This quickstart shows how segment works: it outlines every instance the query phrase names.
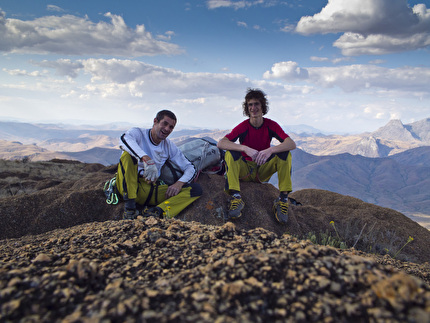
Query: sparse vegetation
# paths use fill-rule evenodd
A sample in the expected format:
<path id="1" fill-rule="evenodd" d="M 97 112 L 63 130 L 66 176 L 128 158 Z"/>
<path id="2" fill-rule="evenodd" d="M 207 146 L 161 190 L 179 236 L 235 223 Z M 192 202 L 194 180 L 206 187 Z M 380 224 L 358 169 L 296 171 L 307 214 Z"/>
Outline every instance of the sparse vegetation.
<path id="1" fill-rule="evenodd" d="M 325 232 L 321 232 L 317 233 L 311 232 L 307 234 L 306 238 L 312 242 L 312 243 L 327 246 L 331 246 L 337 248 L 343 249 L 347 249 L 348 248 L 346 244 L 338 237 L 334 237 L 327 231 Z"/>
<path id="2" fill-rule="evenodd" d="M 387 230 L 385 233 L 381 232 L 377 233 L 373 231 L 374 225 L 368 232 L 364 232 L 367 224 L 366 222 L 357 236 L 351 235 L 354 232 L 358 232 L 358 230 L 351 230 L 351 224 L 348 222 L 344 228 L 344 234 L 343 238 L 339 233 L 333 220 L 330 223 L 334 229 L 336 235 L 334 236 L 329 231 L 321 232 L 310 232 L 303 238 L 307 239 L 316 244 L 335 247 L 335 248 L 346 249 L 351 247 L 364 252 L 383 255 L 386 254 L 395 259 L 400 254 L 404 247 L 415 240 L 410 236 L 405 244 L 401 245 L 401 239 L 395 231 Z M 404 260 L 408 260 L 406 255 Z M 385 241 L 389 241 L 388 245 Z M 358 242 L 362 239 L 360 243 Z"/>
<path id="3" fill-rule="evenodd" d="M 394 258 L 396 258 L 403 248 L 408 244 L 414 240 L 413 237 L 409 236 L 409 237 L 406 243 L 398 250 L 394 256 Z"/>

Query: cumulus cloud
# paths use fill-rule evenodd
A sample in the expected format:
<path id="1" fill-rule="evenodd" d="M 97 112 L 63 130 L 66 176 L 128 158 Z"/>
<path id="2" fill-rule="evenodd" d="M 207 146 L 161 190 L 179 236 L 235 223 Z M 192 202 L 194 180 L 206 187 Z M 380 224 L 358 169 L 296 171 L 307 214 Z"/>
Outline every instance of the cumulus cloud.
<path id="1" fill-rule="evenodd" d="M 54 69 L 58 75 L 76 78 L 82 75 L 90 75 L 90 82 L 78 91 L 74 88 L 74 93 L 81 96 L 96 95 L 104 97 L 115 96 L 120 97 L 124 96 L 141 97 L 156 93 L 161 94 L 177 93 L 177 99 L 194 97 L 203 93 L 209 95 L 222 95 L 228 93 L 234 93 L 238 88 L 242 90 L 252 86 L 251 81 L 241 74 L 216 73 L 187 73 L 174 69 L 157 66 L 134 60 L 106 59 L 98 59 L 92 58 L 81 60 L 72 61 L 68 59 L 61 59 L 54 61 L 31 62 L 37 66 Z"/>
<path id="2" fill-rule="evenodd" d="M 288 61 L 286 62 L 281 62 L 277 63 L 272 66 L 271 71 L 264 72 L 263 78 L 268 79 L 282 79 L 290 81 L 306 80 L 309 76 L 307 69 L 300 68 L 296 62 Z"/>
<path id="3" fill-rule="evenodd" d="M 339 48 L 342 50 L 342 54 L 349 56 L 364 55 L 368 54 L 373 55 L 378 55 L 415 50 L 421 48 L 428 47 L 430 44 L 430 32 L 428 33 L 423 33 L 410 35 L 409 37 L 400 37 L 378 34 L 365 36 L 355 33 L 346 33 L 334 42 L 334 46 Z"/>
<path id="4" fill-rule="evenodd" d="M 269 93 L 296 93 L 301 94 L 311 92 L 312 88 L 307 85 L 287 85 L 271 81 L 263 80 L 256 81 L 248 79 L 245 75 L 228 73 L 191 73 L 169 68 L 157 66 L 134 60 L 106 59 L 98 59 L 92 58 L 73 61 L 65 59 L 53 61 L 31 62 L 36 65 L 48 69 L 55 69 L 57 75 L 76 78 L 72 88 L 68 91 L 61 89 L 63 97 L 72 97 L 84 99 L 95 97 L 122 99 L 143 98 L 147 101 L 154 97 L 161 101 L 163 97 L 173 97 L 176 102 L 200 104 L 209 97 L 216 98 L 225 98 L 240 97 L 246 88 L 253 87 L 263 88 Z M 90 76 L 90 82 L 85 78 Z"/>
<path id="5" fill-rule="evenodd" d="M 41 62 L 33 61 L 31 61 L 32 64 L 38 66 L 48 68 L 52 68 L 56 70 L 56 74 L 63 76 L 68 76 L 73 78 L 77 77 L 79 72 L 83 67 L 82 63 L 78 62 L 74 62 L 69 59 L 60 59 L 56 61 L 51 61 L 45 60 Z"/>
<path id="6" fill-rule="evenodd" d="M 143 95 L 143 93 L 177 93 L 183 96 L 193 96 L 197 93 L 214 93 L 213 90 L 217 89 L 216 93 L 219 94 L 223 91 L 230 91 L 231 88 L 246 87 L 247 80 L 243 75 L 222 73 L 218 74 L 210 73 L 187 73 L 173 69 L 156 66 L 137 61 L 112 59 L 89 59 L 82 62 L 85 72 L 92 75 L 92 80 L 94 84 L 110 83 L 119 84 L 124 84 L 128 89 L 132 88 L 135 95 Z M 218 91 L 221 83 L 223 90 Z"/>
<path id="7" fill-rule="evenodd" d="M 0 52 L 22 53 L 80 55 L 104 55 L 134 57 L 157 55 L 163 54 L 170 55 L 183 53 L 178 45 L 164 41 L 154 39 L 150 32 L 146 31 L 144 25 L 137 25 L 135 29 L 128 28 L 122 17 L 109 13 L 104 14 L 110 19 L 110 23 L 102 21 L 96 23 L 91 21 L 87 17 L 83 18 L 71 15 L 58 16 L 47 16 L 28 21 L 6 18 L 5 12 L 0 11 Z M 171 36 L 171 31 L 166 34 Z"/>
<path id="8" fill-rule="evenodd" d="M 353 65 L 334 67 L 318 67 L 300 68 L 297 63 L 289 61 L 277 63 L 273 65 L 270 71 L 266 71 L 263 76 L 266 79 L 281 79 L 289 82 L 293 82 L 305 80 L 310 83 L 327 88 L 334 87 L 338 87 L 348 92 L 352 92 L 372 89 L 377 90 L 425 93 L 430 96 L 430 89 L 428 85 L 430 81 L 430 68 L 416 67 L 406 67 L 394 69 L 371 65 Z"/>
<path id="9" fill-rule="evenodd" d="M 313 16 L 302 17 L 296 27 L 296 32 L 307 35 L 318 33 L 345 33 L 333 45 L 341 49 L 344 55 L 381 54 L 413 50 L 430 46 L 430 11 L 425 4 L 417 4 L 413 8 L 409 7 L 406 0 L 329 0 L 327 5 L 318 13 Z"/>

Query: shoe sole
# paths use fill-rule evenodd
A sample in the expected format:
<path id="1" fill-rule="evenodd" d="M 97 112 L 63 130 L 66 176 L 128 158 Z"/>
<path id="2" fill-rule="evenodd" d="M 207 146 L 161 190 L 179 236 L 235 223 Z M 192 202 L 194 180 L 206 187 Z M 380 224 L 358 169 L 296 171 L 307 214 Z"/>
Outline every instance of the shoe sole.
<path id="1" fill-rule="evenodd" d="M 287 221 L 281 221 L 277 216 L 276 214 L 275 216 L 276 220 L 281 224 L 287 224 L 288 223 L 288 219 Z"/>
<path id="2" fill-rule="evenodd" d="M 242 216 L 242 212 L 237 216 L 226 216 L 228 217 L 224 219 L 226 220 L 234 220 L 240 218 Z"/>

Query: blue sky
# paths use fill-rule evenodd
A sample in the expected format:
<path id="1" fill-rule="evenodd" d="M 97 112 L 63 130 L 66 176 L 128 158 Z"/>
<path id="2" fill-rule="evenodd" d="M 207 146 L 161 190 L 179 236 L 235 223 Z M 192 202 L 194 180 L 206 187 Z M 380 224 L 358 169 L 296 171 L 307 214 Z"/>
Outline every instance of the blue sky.
<path id="1" fill-rule="evenodd" d="M 327 132 L 356 133 L 375 130 L 392 119 L 401 119 L 405 124 L 430 117 L 430 10 L 426 1 L 386 0 L 291 0 L 239 0 L 179 1 L 175 0 L 115 1 L 107 0 L 69 1 L 0 0 L 0 119 L 30 122 L 56 122 L 82 124 L 95 124 L 127 122 L 137 125 L 149 125 L 158 110 L 166 108 L 173 110 L 179 118 L 178 126 L 229 129 L 244 119 L 240 108 L 247 88 L 261 88 L 268 94 L 270 110 L 267 116 L 284 126 L 306 124 Z"/>

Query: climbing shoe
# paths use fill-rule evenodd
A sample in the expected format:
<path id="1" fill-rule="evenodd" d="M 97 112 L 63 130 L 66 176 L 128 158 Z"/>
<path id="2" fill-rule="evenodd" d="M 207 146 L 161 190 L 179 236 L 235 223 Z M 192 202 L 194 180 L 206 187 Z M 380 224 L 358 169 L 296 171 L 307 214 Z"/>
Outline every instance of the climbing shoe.
<path id="1" fill-rule="evenodd" d="M 132 220 L 137 218 L 140 214 L 140 212 L 136 209 L 125 209 L 123 215 L 123 219 L 126 220 Z"/>
<path id="2" fill-rule="evenodd" d="M 228 212 L 226 220 L 239 218 L 242 214 L 241 212 L 245 205 L 240 195 L 233 195 L 231 200 L 230 201 L 229 209 Z"/>
<path id="3" fill-rule="evenodd" d="M 158 218 L 162 218 L 163 216 L 163 212 L 165 211 L 159 207 L 149 207 L 151 208 L 147 208 L 143 211 L 142 216 L 147 217 L 153 216 Z"/>
<path id="4" fill-rule="evenodd" d="M 273 210 L 275 217 L 276 218 L 278 222 L 285 224 L 288 222 L 288 201 L 280 198 L 277 198 L 274 202 L 273 206 Z"/>

